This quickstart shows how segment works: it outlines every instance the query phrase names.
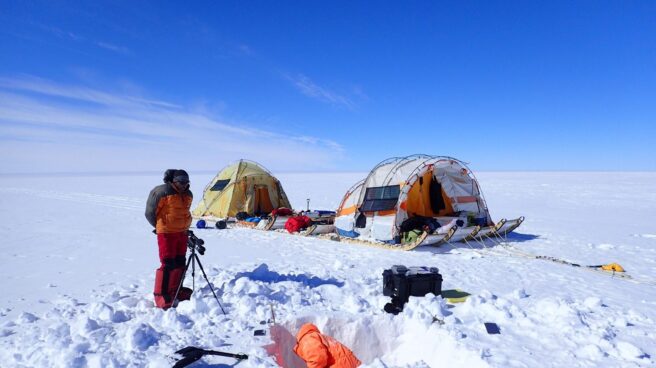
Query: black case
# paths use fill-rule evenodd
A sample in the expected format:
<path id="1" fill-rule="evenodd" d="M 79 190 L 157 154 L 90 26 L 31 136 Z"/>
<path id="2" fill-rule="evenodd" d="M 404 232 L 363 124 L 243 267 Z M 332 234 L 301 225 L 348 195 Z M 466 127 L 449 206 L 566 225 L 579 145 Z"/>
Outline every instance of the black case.
<path id="1" fill-rule="evenodd" d="M 392 304 L 401 310 L 404 304 L 409 300 L 409 296 L 424 296 L 429 293 L 440 295 L 443 280 L 437 267 L 407 267 L 400 265 L 396 265 L 388 269 L 383 271 L 383 295 L 392 297 Z"/>

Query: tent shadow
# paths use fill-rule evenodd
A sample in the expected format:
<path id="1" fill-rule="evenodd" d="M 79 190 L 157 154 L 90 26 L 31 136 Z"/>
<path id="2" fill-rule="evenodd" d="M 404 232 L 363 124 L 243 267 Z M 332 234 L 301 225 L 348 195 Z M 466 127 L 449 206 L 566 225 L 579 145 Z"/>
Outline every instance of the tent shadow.
<path id="1" fill-rule="evenodd" d="M 506 236 L 506 241 L 511 242 L 524 242 L 534 240 L 540 238 L 540 235 L 530 234 L 526 234 L 514 232 L 512 232 Z"/>
<path id="2" fill-rule="evenodd" d="M 479 250 L 498 247 L 500 242 L 507 243 L 522 243 L 541 238 L 539 235 L 518 233 L 512 232 L 504 238 L 494 238 L 494 240 L 488 239 L 481 241 L 477 241 L 473 240 L 466 243 L 464 242 L 452 242 L 435 247 L 427 246 L 420 247 L 414 250 L 416 251 L 425 252 L 436 254 L 447 254 L 456 249 L 472 249 Z"/>
<path id="3" fill-rule="evenodd" d="M 261 264 L 252 271 L 250 272 L 242 272 L 237 274 L 233 280 L 233 282 L 242 277 L 246 277 L 254 281 L 261 281 L 269 283 L 274 283 L 288 281 L 299 282 L 311 288 L 315 288 L 324 285 L 333 285 L 341 288 L 345 283 L 334 278 L 324 279 L 314 276 L 309 276 L 305 274 L 281 274 L 277 272 L 269 270 L 268 265 L 266 264 Z"/>

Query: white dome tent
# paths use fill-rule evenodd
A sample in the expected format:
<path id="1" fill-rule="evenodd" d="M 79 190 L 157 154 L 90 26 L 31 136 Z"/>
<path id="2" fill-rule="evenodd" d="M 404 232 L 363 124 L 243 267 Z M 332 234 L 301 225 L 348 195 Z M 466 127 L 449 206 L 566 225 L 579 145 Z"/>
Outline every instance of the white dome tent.
<path id="1" fill-rule="evenodd" d="M 447 156 L 419 155 L 386 159 L 374 167 L 364 180 L 357 183 L 347 191 L 338 209 L 335 223 L 338 233 L 342 236 L 395 244 L 400 243 L 400 231 L 402 223 L 412 217 L 426 217 L 435 218 L 442 226 L 456 219 L 462 220 L 460 232 L 454 240 L 461 240 L 486 228 L 496 231 L 502 230 L 506 233 L 517 227 L 523 218 L 515 220 L 503 229 L 495 227 L 477 180 L 473 173 L 463 161 Z M 436 241 L 444 237 L 432 237 Z"/>

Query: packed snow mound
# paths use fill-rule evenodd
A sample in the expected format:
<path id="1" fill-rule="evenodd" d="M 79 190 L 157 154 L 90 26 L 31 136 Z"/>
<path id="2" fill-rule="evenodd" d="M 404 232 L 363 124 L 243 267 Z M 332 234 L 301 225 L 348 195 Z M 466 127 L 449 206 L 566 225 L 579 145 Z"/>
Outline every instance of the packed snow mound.
<path id="1" fill-rule="evenodd" d="M 321 331 L 348 345 L 365 365 L 376 367 L 403 366 L 439 366 L 447 360 L 452 367 L 479 367 L 513 365 L 514 357 L 495 353 L 499 345 L 542 347 L 554 360 L 571 358 L 598 361 L 611 359 L 618 362 L 652 363 L 650 355 L 629 338 L 619 336 L 629 326 L 653 326 L 654 320 L 631 310 L 627 315 L 612 310 L 599 298 L 590 297 L 585 299 L 535 298 L 520 289 L 500 297 L 485 289 L 458 305 L 449 304 L 441 296 L 411 297 L 401 314 L 395 316 L 384 313 L 381 308 L 389 300 L 381 295 L 381 268 L 373 270 L 370 276 L 346 281 L 338 270 L 327 268 L 321 276 L 305 273 L 293 265 L 283 265 L 276 270 L 266 264 L 250 266 L 242 264 L 228 269 L 208 268 L 208 277 L 217 290 L 227 314 L 223 314 L 204 279 L 197 278 L 197 289 L 190 301 L 181 303 L 178 308 L 165 311 L 154 308 L 148 288 L 111 285 L 104 296 L 98 296 L 90 304 L 71 298 L 55 300 L 51 309 L 40 315 L 24 313 L 2 325 L 2 361 L 13 360 L 17 366 L 92 367 L 125 366 L 166 366 L 172 364 L 175 351 L 188 345 L 249 354 L 250 359 L 242 365 L 273 367 L 278 365 L 263 347 L 271 342 L 268 336 L 254 337 L 254 329 L 266 329 L 273 308 L 276 320 L 293 335 L 305 322 L 313 322 Z M 487 335 L 483 325 L 490 320 L 501 326 L 501 335 Z M 545 357 L 535 351 L 532 363 L 538 365 Z M 478 348 L 471 345 L 469 340 L 479 341 Z M 562 344 L 569 346 L 569 351 L 561 351 Z"/>

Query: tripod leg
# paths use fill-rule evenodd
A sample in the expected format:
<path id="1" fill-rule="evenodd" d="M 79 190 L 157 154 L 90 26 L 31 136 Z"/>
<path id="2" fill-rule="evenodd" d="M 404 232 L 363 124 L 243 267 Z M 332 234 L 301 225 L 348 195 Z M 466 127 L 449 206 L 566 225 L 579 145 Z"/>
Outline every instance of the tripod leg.
<path id="1" fill-rule="evenodd" d="M 186 263 L 183 275 L 177 288 L 173 301 L 177 300 L 177 298 L 181 289 L 186 276 L 186 273 L 189 267 L 190 261 L 191 263 L 193 256 L 196 254 L 192 253 L 189 257 Z"/>
<path id="2" fill-rule="evenodd" d="M 192 257 L 192 290 L 195 290 L 195 257 Z M 195 256 L 195 253 L 194 254 Z"/>
<path id="3" fill-rule="evenodd" d="M 208 279 L 201 262 L 197 255 L 194 253 L 193 255 L 196 259 L 198 263 L 200 269 L 205 279 L 211 290 L 221 309 L 224 315 L 226 315 L 226 313 L 222 306 L 220 301 L 215 292 L 211 284 Z"/>

